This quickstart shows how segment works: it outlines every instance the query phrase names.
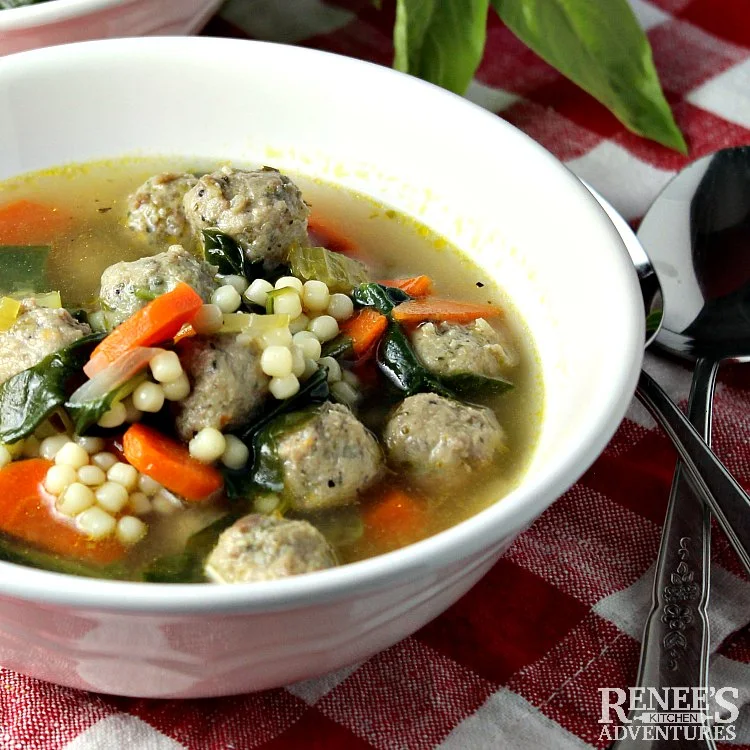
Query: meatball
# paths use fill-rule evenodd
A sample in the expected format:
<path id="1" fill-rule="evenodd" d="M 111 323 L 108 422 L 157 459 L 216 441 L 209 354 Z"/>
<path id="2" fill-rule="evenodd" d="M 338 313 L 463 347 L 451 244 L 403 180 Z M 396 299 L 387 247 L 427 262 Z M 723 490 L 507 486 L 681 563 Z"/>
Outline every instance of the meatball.
<path id="1" fill-rule="evenodd" d="M 334 551 L 320 531 L 306 521 L 294 520 L 251 514 L 240 519 L 222 533 L 216 545 L 207 559 L 205 566 L 206 576 L 218 583 L 236 583 L 269 580 L 326 569 L 336 565 Z"/>
<path id="2" fill-rule="evenodd" d="M 146 305 L 150 300 L 173 289 L 181 282 L 188 283 L 206 302 L 210 302 L 211 296 L 217 285 L 214 279 L 217 268 L 199 259 L 179 245 L 173 245 L 167 251 L 131 262 L 119 262 L 105 269 L 101 277 L 100 302 L 110 327 L 118 324 Z"/>
<path id="3" fill-rule="evenodd" d="M 375 438 L 354 416 L 345 406 L 326 403 L 320 406 L 312 418 L 277 441 L 277 454 L 282 466 L 284 481 L 284 492 L 295 509 L 309 511 L 333 507 L 355 502 L 359 493 L 369 487 L 379 475 L 383 462 L 381 450 Z"/>
<path id="4" fill-rule="evenodd" d="M 498 377 L 508 368 L 516 365 L 516 356 L 499 332 L 481 318 L 467 325 L 446 322 L 438 323 L 427 323 L 416 329 L 412 335 L 412 343 L 415 351 L 427 368 L 439 375 L 454 375 L 464 373 L 473 373 L 487 377 Z"/>
<path id="5" fill-rule="evenodd" d="M 287 177 L 276 170 L 266 167 L 256 171 L 238 170 L 225 167 L 219 171 L 203 176 L 184 198 L 185 213 L 194 231 L 214 227 L 231 236 L 242 248 L 249 262 L 263 260 L 269 269 L 286 261 L 289 250 L 293 245 L 308 245 L 307 226 L 308 209 L 297 186 Z"/>
<path id="6" fill-rule="evenodd" d="M 249 344 L 239 342 L 236 334 L 223 334 L 214 336 L 195 336 L 183 340 L 177 350 L 183 367 L 191 383 L 191 393 L 184 399 L 176 404 L 176 428 L 180 437 L 186 441 L 202 428 L 211 427 L 218 429 L 237 427 L 247 422 L 261 403 L 268 391 L 269 379 L 263 372 L 260 365 L 261 352 L 254 342 Z"/>
<path id="7" fill-rule="evenodd" d="M 469 406 L 431 393 L 421 393 L 407 398 L 396 409 L 387 423 L 383 436 L 389 460 L 393 466 L 404 471 L 419 485 L 435 489 L 455 487 L 467 478 L 471 472 L 487 468 L 497 453 L 504 448 L 505 435 L 493 412 L 486 408 Z"/>
<path id="8" fill-rule="evenodd" d="M 19 315 L 10 329 L 0 334 L 0 383 L 38 363 L 49 355 L 69 345 L 91 332 L 88 325 L 77 321 L 63 308 L 54 309 L 39 307 L 33 299 L 23 299 Z"/>
<path id="9" fill-rule="evenodd" d="M 128 209 L 127 224 L 131 229 L 148 235 L 149 239 L 160 242 L 178 241 L 186 239 L 191 231 L 184 212 L 183 201 L 185 194 L 197 183 L 197 179 L 193 174 L 163 173 L 151 177 L 129 196 L 127 205 Z"/>

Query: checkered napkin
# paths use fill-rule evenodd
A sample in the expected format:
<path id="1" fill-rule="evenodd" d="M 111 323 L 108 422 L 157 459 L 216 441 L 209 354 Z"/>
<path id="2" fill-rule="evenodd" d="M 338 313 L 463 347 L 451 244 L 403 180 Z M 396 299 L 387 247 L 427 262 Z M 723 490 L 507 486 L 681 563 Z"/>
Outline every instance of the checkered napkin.
<path id="1" fill-rule="evenodd" d="M 65 748 L 69 750 L 289 749 L 484 750 L 570 750 L 607 745 L 601 734 L 599 688 L 631 686 L 636 675 L 640 634 L 649 604 L 653 568 L 675 460 L 674 452 L 644 410 L 635 402 L 612 442 L 587 474 L 530 528 L 476 587 L 444 614 L 417 633 L 366 662 L 314 680 L 259 694 L 209 700 L 173 701 L 120 699 L 61 688 L 0 669 L 0 749 Z M 607 198 L 630 221 L 640 218 L 659 190 L 688 159 L 629 134 L 609 113 L 532 54 L 494 18 L 490 21 L 487 54 L 468 96 L 528 132 Z M 723 146 L 750 144 L 750 0 L 630 0 L 650 39 L 661 78 L 694 159 Z M 303 45 L 390 64 L 393 4 L 378 12 L 369 0 L 231 0 L 204 32 L 213 35 L 259 38 Z M 750 748 L 750 589 L 723 537 L 714 535 L 712 596 L 712 685 L 739 687 L 741 708 L 734 748 Z M 714 409 L 714 447 L 739 480 L 750 488 L 750 370 L 724 368 Z M 691 372 L 649 356 L 647 367 L 675 399 L 685 404 Z"/>

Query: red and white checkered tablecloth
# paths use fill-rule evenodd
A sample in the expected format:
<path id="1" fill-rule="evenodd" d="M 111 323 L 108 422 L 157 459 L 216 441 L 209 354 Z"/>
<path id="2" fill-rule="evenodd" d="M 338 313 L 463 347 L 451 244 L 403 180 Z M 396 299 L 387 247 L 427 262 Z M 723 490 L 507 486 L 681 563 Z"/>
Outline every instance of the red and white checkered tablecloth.
<path id="1" fill-rule="evenodd" d="M 487 576 L 450 610 L 409 638 L 365 662 L 321 678 L 264 693 L 208 700 L 172 701 L 123 699 L 60 688 L 0 668 L 0 746 L 1 750 L 78 750 L 281 749 L 480 750 L 573 750 L 602 746 L 599 688 L 631 686 L 636 675 L 640 634 L 649 604 L 653 568 L 676 454 L 643 408 L 634 402 L 618 433 L 591 470 L 522 536 Z M 690 147 L 689 159 L 629 134 L 607 111 L 531 53 L 493 17 L 490 22 L 486 56 L 468 96 L 530 134 L 606 197 L 629 220 L 638 220 L 670 176 L 689 161 L 724 146 L 750 144 L 750 2 L 746 0 L 630 0 L 648 34 L 664 87 Z M 268 39 L 317 48 L 390 64 L 393 2 L 378 11 L 370 0 L 231 0 L 203 32 L 212 35 Z M 711 685 L 739 687 L 742 704 L 733 748 L 750 748 L 750 586 L 723 538 L 716 533 L 713 548 Z M 714 446 L 740 481 L 750 489 L 750 370 L 724 368 L 715 403 Z M 647 367 L 676 399 L 685 402 L 691 372 L 648 355 Z"/>

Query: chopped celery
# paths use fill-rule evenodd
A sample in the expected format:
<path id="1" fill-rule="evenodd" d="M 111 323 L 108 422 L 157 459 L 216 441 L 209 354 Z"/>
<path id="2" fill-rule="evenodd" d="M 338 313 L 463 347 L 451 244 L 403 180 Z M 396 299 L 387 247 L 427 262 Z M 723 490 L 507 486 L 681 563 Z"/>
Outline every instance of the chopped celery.
<path id="1" fill-rule="evenodd" d="M 330 292 L 351 293 L 354 288 L 370 280 L 366 266 L 359 261 L 339 253 L 333 252 L 323 247 L 294 247 L 289 254 L 289 261 L 292 274 L 304 281 L 317 280 L 326 283 Z"/>
<path id="2" fill-rule="evenodd" d="M 240 333 L 248 335 L 254 338 L 262 336 L 274 330 L 288 327 L 290 320 L 290 316 L 286 314 L 227 313 L 223 315 L 223 324 L 218 333 Z"/>
<path id="3" fill-rule="evenodd" d="M 246 328 L 250 325 L 252 315 L 247 313 L 227 313 L 223 315 L 223 321 L 218 333 L 239 333 L 244 332 Z"/>
<path id="4" fill-rule="evenodd" d="M 52 292 L 29 294 L 28 298 L 33 299 L 39 307 L 53 309 L 57 309 L 62 307 L 61 295 L 57 290 Z"/>
<path id="5" fill-rule="evenodd" d="M 275 300 L 280 296 L 288 293 L 289 289 L 285 287 L 279 289 L 275 289 L 267 293 L 266 298 L 266 314 L 273 314 L 274 310 Z"/>
<path id="6" fill-rule="evenodd" d="M 18 316 L 21 306 L 20 302 L 8 296 L 0 298 L 0 333 L 9 330 L 13 325 Z"/>

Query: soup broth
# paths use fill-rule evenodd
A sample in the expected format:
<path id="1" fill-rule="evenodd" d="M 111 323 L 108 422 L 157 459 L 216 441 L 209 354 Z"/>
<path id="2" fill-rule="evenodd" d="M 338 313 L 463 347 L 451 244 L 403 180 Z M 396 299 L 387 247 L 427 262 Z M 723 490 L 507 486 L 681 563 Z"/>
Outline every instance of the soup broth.
<path id="1" fill-rule="evenodd" d="M 475 394 L 464 400 L 491 408 L 505 434 L 505 449 L 494 458 L 489 469 L 477 475 L 470 474 L 459 487 L 423 489 L 406 474 L 391 467 L 353 503 L 325 510 L 294 510 L 265 492 L 253 493 L 246 502 L 217 495 L 204 502 L 153 503 L 144 517 L 149 532 L 115 563 L 96 568 L 58 553 L 39 557 L 38 546 L 7 532 L 3 537 L 4 558 L 71 572 L 134 579 L 203 581 L 201 561 L 217 538 L 208 529 L 203 539 L 195 533 L 242 508 L 309 521 L 330 541 L 339 563 L 347 563 L 380 554 L 433 535 L 472 516 L 509 493 L 521 480 L 532 456 L 542 415 L 543 393 L 533 339 L 510 299 L 513 290 L 500 290 L 466 255 L 411 217 L 404 216 L 367 197 L 304 175 L 291 175 L 315 216 L 324 219 L 326 225 L 345 237 L 367 265 L 372 280 L 411 278 L 424 274 L 433 279 L 432 295 L 470 303 L 498 305 L 504 313 L 489 323 L 501 330 L 518 363 L 506 372 L 514 387 L 498 395 Z M 162 172 L 189 171 L 198 174 L 217 168 L 212 164 L 189 164 L 176 159 L 122 160 L 71 166 L 23 176 L 0 184 L 0 207 L 24 200 L 53 208 L 61 227 L 49 240 L 47 271 L 50 289 L 58 291 L 66 309 L 96 310 L 102 273 L 114 264 L 164 252 L 172 242 L 156 243 L 126 226 L 128 198 L 149 176 Z M 374 357 L 360 371 L 361 397 L 353 410 L 371 432 L 380 437 L 391 412 L 405 396 L 389 390 L 380 381 Z M 407 517 L 393 533 L 372 528 L 369 508 L 397 487 L 408 498 L 418 497 L 418 513 Z M 94 428 L 94 432 L 121 448 L 121 430 Z M 75 524 L 48 499 L 48 510 L 62 524 Z M 202 257 L 200 237 L 182 241 L 191 252 Z M 184 566 L 186 543 L 194 552 L 198 565 Z M 160 416 L 144 413 L 144 419 L 161 425 Z M 0 289 L 3 295 L 17 295 L 17 289 Z M 153 577 L 147 573 L 155 564 L 160 572 Z M 0 224 L 0 245 L 20 244 L 3 240 Z"/>

